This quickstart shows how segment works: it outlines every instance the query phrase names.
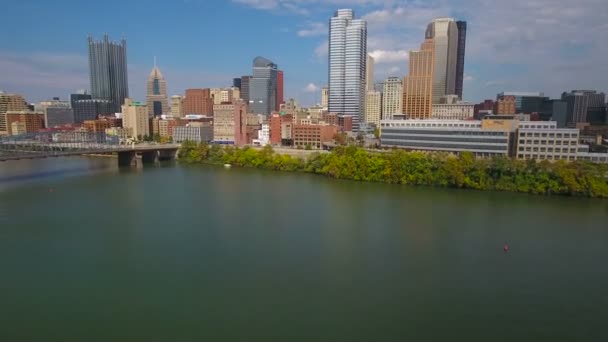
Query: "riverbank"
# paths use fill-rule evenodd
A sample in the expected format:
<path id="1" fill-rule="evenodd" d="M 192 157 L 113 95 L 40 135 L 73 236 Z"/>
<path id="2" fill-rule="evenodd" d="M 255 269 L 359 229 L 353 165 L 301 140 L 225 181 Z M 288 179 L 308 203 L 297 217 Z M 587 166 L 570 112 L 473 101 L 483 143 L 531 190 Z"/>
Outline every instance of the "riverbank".
<path id="1" fill-rule="evenodd" d="M 394 150 L 387 153 L 372 153 L 356 147 L 339 147 L 329 153 L 312 153 L 305 159 L 277 153 L 269 146 L 259 149 L 189 143 L 182 144 L 179 154 L 179 160 L 186 163 L 229 164 L 240 167 L 253 167 L 280 171 L 313 173 L 339 179 L 396 184 L 419 185 L 497 191 L 504 191 L 543 195 L 583 196 L 593 198 L 608 198 L 608 165 L 579 162 L 543 162 L 513 160 L 508 158 L 476 159 L 469 152 L 457 156 L 441 153 L 408 152 L 401 150 Z"/>

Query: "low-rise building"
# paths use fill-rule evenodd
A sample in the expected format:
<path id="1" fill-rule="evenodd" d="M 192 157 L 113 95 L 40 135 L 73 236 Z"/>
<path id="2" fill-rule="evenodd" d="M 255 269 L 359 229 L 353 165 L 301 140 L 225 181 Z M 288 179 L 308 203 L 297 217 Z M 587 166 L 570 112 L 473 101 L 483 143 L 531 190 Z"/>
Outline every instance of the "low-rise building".
<path id="1" fill-rule="evenodd" d="M 173 128 L 173 142 L 180 143 L 185 141 L 200 142 L 209 142 L 214 141 L 213 132 L 214 134 L 214 128 L 210 125 L 202 123 L 192 123 L 185 126 L 178 126 Z"/>
<path id="2" fill-rule="evenodd" d="M 313 125 L 305 125 L 297 124 L 293 126 L 294 146 L 302 148 L 322 149 L 324 143 L 331 143 L 338 130 L 338 126 L 332 125 L 323 125 L 319 124 Z"/>
<path id="3" fill-rule="evenodd" d="M 480 157 L 503 156 L 508 156 L 510 151 L 510 141 L 512 132 L 512 127 L 508 125 L 500 126 L 496 123 L 482 126 L 482 121 L 438 120 L 385 120 L 381 121 L 381 144 L 385 147 L 397 147 L 411 150 L 434 151 L 442 151 L 456 153 L 467 151 L 471 152 Z"/>
<path id="4" fill-rule="evenodd" d="M 15 122 L 22 122 L 25 126 L 25 133 L 33 133 L 45 128 L 45 124 L 44 113 L 40 112 L 24 111 L 7 111 L 4 115 L 5 120 L 8 130 L 8 135 L 14 135 L 12 128 L 12 124 Z M 21 133 L 23 131 L 22 126 L 16 126 Z"/>
<path id="5" fill-rule="evenodd" d="M 258 138 L 253 140 L 253 145 L 261 146 L 265 146 L 269 144 L 270 144 L 270 125 L 268 124 L 263 124 L 262 123 L 261 128 L 258 132 Z"/>
<path id="6" fill-rule="evenodd" d="M 124 142 L 128 140 L 128 138 L 132 136 L 132 131 L 130 128 L 116 127 L 110 127 L 112 128 L 107 128 L 105 131 L 106 136 L 111 137 L 116 137 L 118 138 L 120 142 Z"/>
<path id="7" fill-rule="evenodd" d="M 557 122 L 553 121 L 544 122 L 538 121 L 536 122 L 520 122 L 517 134 L 517 143 L 516 158 L 522 160 L 527 159 L 555 161 L 560 160 L 573 161 L 577 159 L 579 143 L 579 137 L 580 131 L 576 129 L 557 128 Z"/>

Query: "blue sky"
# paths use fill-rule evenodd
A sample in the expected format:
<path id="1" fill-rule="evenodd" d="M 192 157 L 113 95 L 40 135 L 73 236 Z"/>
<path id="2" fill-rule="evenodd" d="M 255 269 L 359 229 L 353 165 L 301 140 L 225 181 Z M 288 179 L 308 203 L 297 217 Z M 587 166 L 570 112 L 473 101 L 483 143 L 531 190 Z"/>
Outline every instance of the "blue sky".
<path id="1" fill-rule="evenodd" d="M 556 97 L 563 91 L 577 88 L 608 90 L 608 46 L 605 35 L 608 30 L 608 7 L 603 0 L 514 0 L 510 1 L 476 0 L 224 0 L 129 1 L 37 0 L 4 0 L 4 12 L 13 14 L 0 20 L 0 35 L 0 90 L 24 94 L 32 102 L 59 96 L 64 98 L 76 89 L 88 89 L 87 36 L 101 37 L 106 32 L 116 41 L 125 35 L 128 43 L 129 82 L 131 97 L 142 100 L 145 96 L 145 83 L 155 56 L 168 84 L 170 95 L 179 94 L 188 87 L 216 87 L 229 86 L 233 77 L 251 73 L 251 60 L 258 55 L 272 59 L 285 73 L 285 96 L 295 98 L 307 105 L 319 101 L 319 88 L 326 83 L 327 73 L 326 48 L 328 19 L 337 8 L 354 8 L 357 16 L 368 20 L 368 51 L 376 57 L 376 82 L 390 76 L 404 76 L 407 72 L 407 51 L 417 48 L 422 41 L 426 24 L 435 17 L 450 16 L 469 22 L 464 99 L 475 101 L 493 97 L 500 91 L 541 91 Z"/>

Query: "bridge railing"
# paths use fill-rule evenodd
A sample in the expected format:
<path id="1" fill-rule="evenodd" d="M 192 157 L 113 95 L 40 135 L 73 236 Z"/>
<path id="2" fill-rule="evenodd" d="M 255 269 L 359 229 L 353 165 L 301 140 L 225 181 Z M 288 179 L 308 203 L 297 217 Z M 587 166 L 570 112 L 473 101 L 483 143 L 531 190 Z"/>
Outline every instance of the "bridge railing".
<path id="1" fill-rule="evenodd" d="M 118 136 L 109 136 L 104 133 L 100 133 L 76 131 L 54 131 L 52 132 L 45 132 L 29 133 L 11 136 L 0 137 L 0 153 L 5 154 L 33 153 L 47 155 L 60 154 L 68 152 L 81 151 L 93 151 L 110 149 L 114 150 L 118 149 L 127 148 L 127 146 L 121 145 Z"/>

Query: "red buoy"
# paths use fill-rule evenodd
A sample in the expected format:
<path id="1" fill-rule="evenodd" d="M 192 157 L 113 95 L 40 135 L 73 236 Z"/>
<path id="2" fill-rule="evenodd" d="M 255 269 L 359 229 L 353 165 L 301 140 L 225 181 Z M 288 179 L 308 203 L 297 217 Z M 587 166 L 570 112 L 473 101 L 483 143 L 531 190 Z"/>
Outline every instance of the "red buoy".
<path id="1" fill-rule="evenodd" d="M 505 253 L 509 251 L 509 247 L 510 248 L 508 244 L 506 244 L 503 246 L 503 250 Z"/>

